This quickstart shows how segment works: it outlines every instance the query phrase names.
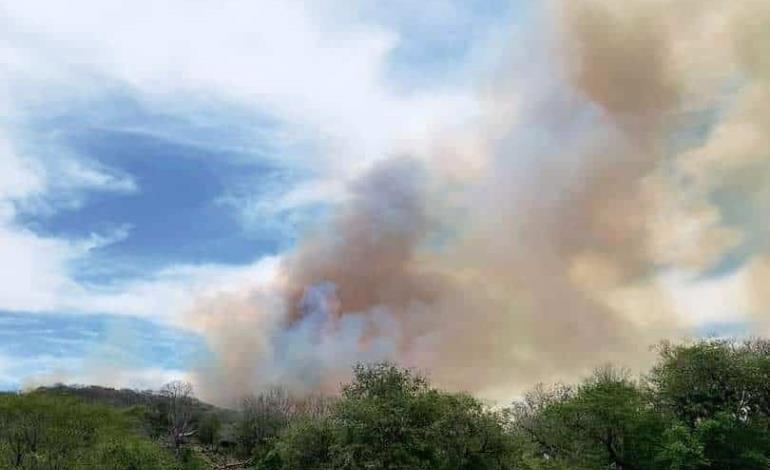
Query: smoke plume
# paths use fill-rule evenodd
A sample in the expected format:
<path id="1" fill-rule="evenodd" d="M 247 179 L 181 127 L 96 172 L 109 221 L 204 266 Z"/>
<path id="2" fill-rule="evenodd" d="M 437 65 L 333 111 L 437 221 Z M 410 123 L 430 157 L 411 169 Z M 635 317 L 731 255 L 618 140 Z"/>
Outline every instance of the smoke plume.
<path id="1" fill-rule="evenodd" d="M 239 292 L 201 300 L 189 318 L 207 337 L 217 360 L 198 370 L 201 393 L 222 402 L 279 382 L 301 391 L 333 391 L 354 362 L 387 359 L 426 371 L 438 386 L 475 392 L 491 398 L 508 398 L 539 381 L 573 378 L 608 360 L 631 368 L 643 367 L 650 358 L 649 346 L 659 340 L 691 333 L 661 282 L 662 274 L 676 272 L 695 279 L 717 273 L 732 261 L 746 271 L 749 311 L 760 319 L 770 308 L 765 289 L 770 257 L 770 227 L 761 215 L 769 212 L 770 104 L 770 8 L 762 1 L 571 0 L 550 3 L 534 48 L 541 53 L 527 64 L 514 62 L 481 97 L 486 106 L 484 115 L 461 134 L 435 135 L 435 153 L 382 160 L 351 184 L 348 198 L 329 219 L 283 258 L 275 278 Z M 472 162 L 473 172 L 448 171 L 458 162 Z"/>

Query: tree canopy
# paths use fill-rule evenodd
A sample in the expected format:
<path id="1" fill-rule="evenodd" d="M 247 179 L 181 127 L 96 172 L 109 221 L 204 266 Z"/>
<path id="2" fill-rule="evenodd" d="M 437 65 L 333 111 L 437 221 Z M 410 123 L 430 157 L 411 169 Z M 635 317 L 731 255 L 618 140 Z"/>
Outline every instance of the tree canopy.
<path id="1" fill-rule="evenodd" d="M 736 342 L 724 340 L 705 340 L 685 345 L 660 344 L 658 361 L 647 375 L 633 379 L 627 372 L 607 366 L 597 369 L 593 375 L 576 385 L 540 385 L 507 408 L 492 408 L 467 394 L 444 392 L 431 387 L 426 378 L 388 363 L 356 366 L 353 380 L 342 388 L 341 398 L 323 416 L 301 417 L 285 425 L 268 446 L 272 448 L 255 464 L 260 468 L 375 469 L 615 469 L 619 470 L 770 469 L 770 375 L 770 343 L 763 341 Z"/>
<path id="2" fill-rule="evenodd" d="M 541 384 L 512 403 L 492 406 L 466 393 L 451 393 L 434 388 L 425 376 L 391 363 L 361 364 L 354 367 L 352 379 L 341 387 L 339 396 L 297 395 L 280 386 L 243 399 L 239 410 L 222 410 L 194 399 L 189 383 L 171 382 L 159 392 L 118 391 L 96 387 L 56 387 L 23 394 L 0 394 L 0 469 L 186 469 L 225 468 L 349 470 L 377 469 L 584 470 L 749 470 L 770 469 L 770 341 L 704 340 L 685 344 L 660 344 L 658 359 L 647 374 L 637 377 L 611 366 L 601 367 L 579 384 Z"/>

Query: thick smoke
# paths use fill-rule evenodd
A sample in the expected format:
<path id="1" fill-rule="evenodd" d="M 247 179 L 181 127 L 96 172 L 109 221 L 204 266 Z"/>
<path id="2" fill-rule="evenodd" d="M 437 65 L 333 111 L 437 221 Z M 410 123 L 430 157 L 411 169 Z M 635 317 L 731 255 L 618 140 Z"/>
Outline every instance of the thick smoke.
<path id="1" fill-rule="evenodd" d="M 525 70 L 516 65 L 487 96 L 487 114 L 464 135 L 436 135 L 436 155 L 392 159 L 378 163 L 351 186 L 349 198 L 330 220 L 285 257 L 275 279 L 239 293 L 201 301 L 191 318 L 209 340 L 218 360 L 200 370 L 198 378 L 203 395 L 224 401 L 278 382 L 306 391 L 335 389 L 355 361 L 387 359 L 426 371 L 442 387 L 470 390 L 493 398 L 509 397 L 539 381 L 574 378 L 606 360 L 634 368 L 647 364 L 651 343 L 690 333 L 659 283 L 661 274 L 678 271 L 694 278 L 711 275 L 730 263 L 743 263 L 752 312 L 760 318 L 770 307 L 764 288 L 770 276 L 770 229 L 762 216 L 770 209 L 768 156 L 770 120 L 769 8 L 761 1 L 626 1 L 572 0 L 550 4 L 553 21 L 543 25 L 543 54 Z M 473 162 L 474 173 L 460 177 L 447 170 L 455 159 Z M 440 152 L 453 147 L 466 151 Z"/>

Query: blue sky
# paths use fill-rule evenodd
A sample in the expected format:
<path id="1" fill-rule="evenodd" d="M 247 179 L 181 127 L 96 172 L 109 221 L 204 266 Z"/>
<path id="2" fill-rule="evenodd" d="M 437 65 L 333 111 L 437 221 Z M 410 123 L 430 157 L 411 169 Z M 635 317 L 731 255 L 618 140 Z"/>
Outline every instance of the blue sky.
<path id="1" fill-rule="evenodd" d="M 45 313 L 31 315 L 27 312 L 6 312 L 0 318 L 0 354 L 3 358 L 3 373 L 0 377 L 0 388 L 15 389 L 58 381 L 84 383 L 117 380 L 116 385 L 139 387 L 155 387 L 157 379 L 166 375 L 161 371 L 171 371 L 181 376 L 189 364 L 206 360 L 207 348 L 199 338 L 184 331 L 131 317 L 110 315 L 88 315 Z M 120 377 L 122 368 L 135 376 Z M 147 376 L 147 371 L 156 372 Z"/>
<path id="2" fill-rule="evenodd" d="M 124 240 L 104 247 L 99 254 L 105 257 L 122 257 L 122 262 L 145 263 L 141 268 L 157 268 L 165 264 L 189 261 L 235 263 L 247 261 L 285 248 L 294 230 L 290 220 L 275 219 L 257 227 L 243 227 L 228 198 L 250 198 L 269 197 L 312 176 L 309 171 L 282 163 L 279 157 L 293 149 L 270 148 L 270 141 L 246 150 L 217 147 L 222 141 L 238 145 L 237 139 L 215 128 L 199 129 L 187 123 L 137 108 L 136 104 L 124 99 L 103 106 L 110 108 L 123 108 L 120 118 L 98 127 L 75 112 L 36 125 L 26 138 L 38 145 L 42 141 L 51 149 L 64 149 L 108 171 L 130 179 L 136 186 L 135 190 L 115 193 L 87 194 L 81 206 L 42 217 L 34 213 L 21 213 L 20 218 L 25 225 L 46 236 L 78 238 L 96 232 L 125 227 L 130 234 Z M 152 127 L 156 133 L 133 130 L 135 122 Z M 276 124 L 256 121 L 253 127 L 270 130 Z M 180 135 L 164 134 L 162 129 L 175 127 Z M 184 141 L 185 132 L 205 141 Z"/>

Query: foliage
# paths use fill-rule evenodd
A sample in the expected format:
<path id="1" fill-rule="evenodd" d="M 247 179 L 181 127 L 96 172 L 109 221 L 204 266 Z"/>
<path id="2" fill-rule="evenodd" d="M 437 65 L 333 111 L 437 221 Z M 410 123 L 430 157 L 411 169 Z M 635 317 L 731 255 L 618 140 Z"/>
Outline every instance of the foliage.
<path id="1" fill-rule="evenodd" d="M 770 373 L 770 343 L 762 340 L 738 343 L 721 340 L 709 340 L 690 345 L 674 345 L 667 344 L 661 345 L 661 359 L 650 375 L 650 381 L 655 391 L 656 404 L 663 410 L 675 415 L 702 447 L 703 458 L 710 463 L 711 468 L 736 469 L 770 468 Z"/>
<path id="2" fill-rule="evenodd" d="M 508 468 L 509 437 L 505 434 L 504 415 L 489 410 L 469 395 L 444 393 L 430 388 L 426 379 L 407 370 L 402 370 L 391 364 L 384 363 L 366 366 L 360 365 L 355 368 L 353 381 L 343 388 L 342 397 L 331 409 L 328 415 L 299 421 L 290 426 L 280 437 L 273 450 L 261 461 L 262 468 L 353 469 L 405 469 L 465 469 Z"/>
<path id="3" fill-rule="evenodd" d="M 214 412 L 208 412 L 200 420 L 198 428 L 198 440 L 203 444 L 211 447 L 217 445 L 219 440 L 222 424 L 220 416 Z"/>
<path id="4" fill-rule="evenodd" d="M 0 394 L 0 469 L 196 469 L 252 466 L 264 470 L 299 469 L 404 469 L 627 470 L 770 470 L 770 343 L 765 341 L 735 342 L 723 340 L 705 340 L 687 344 L 660 344 L 658 361 L 646 376 L 634 378 L 624 371 L 605 366 L 577 385 L 538 386 L 506 409 L 494 409 L 465 393 L 449 393 L 433 388 L 425 377 L 388 363 L 355 366 L 352 382 L 342 387 L 339 398 L 297 396 L 279 387 L 244 399 L 240 411 L 221 410 L 194 399 L 188 384 L 172 382 L 160 394 L 89 387 L 55 387 L 24 394 Z M 231 454 L 235 442 L 241 455 Z"/>
<path id="5" fill-rule="evenodd" d="M 317 395 L 298 397 L 294 396 L 285 389 L 280 387 L 274 387 L 261 394 L 244 397 L 241 403 L 241 416 L 235 427 L 236 437 L 241 455 L 246 456 L 253 456 L 260 459 L 270 452 L 274 445 L 277 438 L 290 424 L 307 419 L 323 416 L 328 412 L 334 400 L 328 397 Z"/>
<path id="6" fill-rule="evenodd" d="M 177 468 L 172 455 L 135 431 L 135 422 L 129 414 L 101 405 L 88 404 L 70 397 L 52 396 L 41 392 L 22 395 L 0 395 L 0 468 L 35 469 L 66 469 L 85 468 L 120 469 L 166 469 Z"/>
<path id="7" fill-rule="evenodd" d="M 248 396 L 243 399 L 241 405 L 241 418 L 236 427 L 237 438 L 242 454 L 247 455 L 257 452 L 264 451 L 270 440 L 274 438 L 289 424 L 293 411 L 293 400 L 286 390 L 281 388 L 274 388 L 257 396 Z"/>
<path id="8" fill-rule="evenodd" d="M 661 344 L 658 362 L 642 384 L 629 380 L 626 375 L 606 368 L 577 387 L 538 388 L 523 400 L 514 404 L 513 432 L 519 436 L 527 455 L 523 458 L 529 468 L 613 469 L 639 470 L 650 469 L 770 469 L 770 422 L 767 405 L 770 398 L 770 346 L 764 341 L 737 343 L 727 341 L 705 340 L 691 344 L 679 345 Z"/>
<path id="9" fill-rule="evenodd" d="M 390 364 L 360 365 L 354 369 L 354 380 L 343 388 L 341 398 L 327 415 L 291 423 L 280 433 L 260 462 L 261 468 L 371 469 L 474 469 L 495 468 L 557 470 L 631 470 L 770 469 L 770 346 L 764 340 L 741 343 L 708 340 L 684 345 L 661 344 L 659 360 L 648 375 L 635 381 L 626 372 L 609 367 L 600 368 L 588 379 L 575 386 L 538 386 L 506 411 L 493 411 L 469 395 L 445 393 L 432 388 L 425 378 Z"/>

